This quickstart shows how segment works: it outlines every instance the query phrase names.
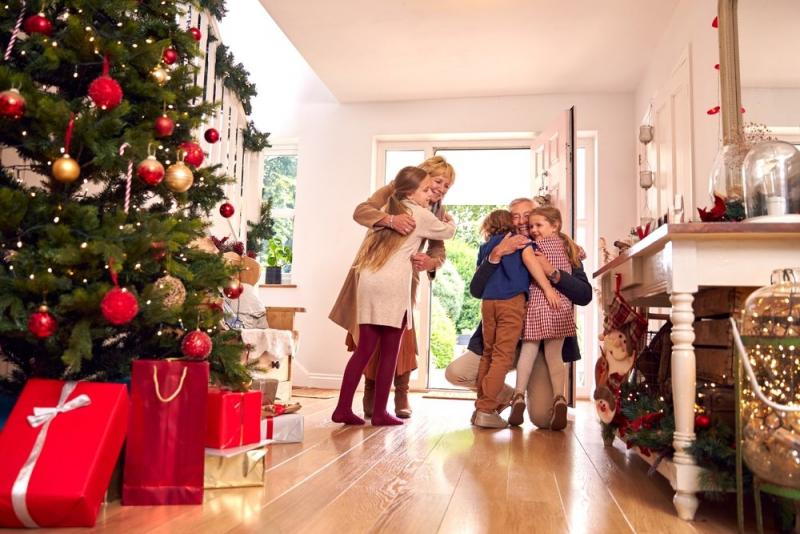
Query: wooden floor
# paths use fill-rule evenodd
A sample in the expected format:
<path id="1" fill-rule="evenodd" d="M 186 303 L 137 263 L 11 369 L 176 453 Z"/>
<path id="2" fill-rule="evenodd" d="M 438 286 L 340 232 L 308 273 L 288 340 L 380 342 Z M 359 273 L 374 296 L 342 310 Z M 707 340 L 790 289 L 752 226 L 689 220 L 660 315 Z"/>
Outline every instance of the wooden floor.
<path id="1" fill-rule="evenodd" d="M 619 444 L 605 449 L 590 404 L 579 406 L 576 420 L 563 432 L 539 431 L 527 423 L 521 429 L 481 430 L 469 426 L 472 403 L 459 400 L 424 399 L 415 394 L 413 418 L 403 427 L 345 427 L 329 421 L 335 399 L 303 399 L 306 433 L 304 443 L 272 446 L 267 459 L 266 487 L 206 491 L 203 506 L 123 507 L 114 502 L 102 510 L 96 531 L 119 533 L 357 533 L 361 532 L 420 533 L 524 532 L 529 533 L 718 533 L 735 531 L 735 506 L 732 498 L 722 504 L 702 501 L 696 522 L 687 523 L 677 518 L 671 502 L 672 490 L 659 475 L 647 476 L 647 465 Z M 58 533 L 88 532 L 84 529 L 61 529 Z"/>

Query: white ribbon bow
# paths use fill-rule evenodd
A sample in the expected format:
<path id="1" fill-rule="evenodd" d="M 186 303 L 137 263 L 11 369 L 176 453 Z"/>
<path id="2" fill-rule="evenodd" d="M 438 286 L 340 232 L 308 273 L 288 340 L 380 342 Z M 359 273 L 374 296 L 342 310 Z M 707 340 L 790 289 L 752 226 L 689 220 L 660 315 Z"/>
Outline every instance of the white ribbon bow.
<path id="1" fill-rule="evenodd" d="M 53 419 L 59 414 L 71 411 L 78 408 L 90 405 L 91 401 L 87 394 L 81 394 L 64 404 L 60 404 L 54 407 L 34 407 L 33 410 L 34 415 L 29 415 L 27 419 L 30 425 L 34 428 L 38 427 Z"/>
<path id="2" fill-rule="evenodd" d="M 21 468 L 12 486 L 11 493 L 11 503 L 14 514 L 25 527 L 34 528 L 39 526 L 32 518 L 26 502 L 28 488 L 33 471 L 43 450 L 50 424 L 58 414 L 70 411 L 91 404 L 90 398 L 86 394 L 82 394 L 67 402 L 65 401 L 77 386 L 77 382 L 65 382 L 62 388 L 58 403 L 55 407 L 44 408 L 34 407 L 34 414 L 27 417 L 29 424 L 34 428 L 42 426 L 35 440 L 29 456 Z"/>

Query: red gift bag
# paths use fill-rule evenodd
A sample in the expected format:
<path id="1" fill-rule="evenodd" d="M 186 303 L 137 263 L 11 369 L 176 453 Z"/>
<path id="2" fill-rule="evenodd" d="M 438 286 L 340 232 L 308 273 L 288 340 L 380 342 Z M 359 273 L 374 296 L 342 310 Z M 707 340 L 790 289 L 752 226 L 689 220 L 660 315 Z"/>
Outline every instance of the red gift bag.
<path id="1" fill-rule="evenodd" d="M 206 438 L 206 447 L 217 449 L 237 447 L 260 442 L 260 425 L 262 404 L 260 391 L 237 392 L 210 387 L 208 395 L 208 412 Z"/>
<path id="2" fill-rule="evenodd" d="M 208 362 L 195 362 L 160 360 L 135 360 L 132 367 L 131 408 L 123 483 L 122 505 L 202 504 L 204 476 L 204 449 L 209 369 Z"/>
<path id="3" fill-rule="evenodd" d="M 0 527 L 94 527 L 101 503 L 124 442 L 128 419 L 129 402 L 126 387 L 121 384 L 30 379 L 27 383 L 12 412 L 0 437 Z"/>

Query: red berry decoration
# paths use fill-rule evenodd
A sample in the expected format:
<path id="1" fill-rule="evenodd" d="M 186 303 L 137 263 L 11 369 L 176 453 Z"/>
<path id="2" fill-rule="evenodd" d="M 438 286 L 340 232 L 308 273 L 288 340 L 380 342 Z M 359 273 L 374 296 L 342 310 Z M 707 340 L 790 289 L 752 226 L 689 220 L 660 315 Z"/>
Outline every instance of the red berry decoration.
<path id="1" fill-rule="evenodd" d="M 151 243 L 152 256 L 155 261 L 160 261 L 166 257 L 167 253 L 167 249 L 165 243 L 161 241 L 155 241 Z"/>
<path id="2" fill-rule="evenodd" d="M 52 336 L 57 329 L 57 322 L 54 316 L 49 311 L 45 305 L 39 307 L 38 311 L 32 314 L 29 319 L 27 326 L 29 331 L 38 338 L 44 338 Z"/>
<path id="3" fill-rule="evenodd" d="M 698 414 L 695 418 L 695 427 L 700 429 L 704 429 L 709 427 L 711 423 L 710 419 L 707 415 L 703 414 Z"/>
<path id="4" fill-rule="evenodd" d="M 100 305 L 103 316 L 111 323 L 115 325 L 122 325 L 128 323 L 135 317 L 138 312 L 138 303 L 135 296 L 125 289 L 118 287 L 114 287 L 108 291 L 102 300 Z"/>
<path id="5" fill-rule="evenodd" d="M 30 35 L 37 33 L 43 34 L 47 36 L 51 36 L 53 29 L 53 24 L 45 17 L 43 13 L 38 13 L 38 14 L 27 17 L 23 24 L 23 28 L 26 33 Z"/>
<path id="6" fill-rule="evenodd" d="M 256 259 L 257 256 L 255 251 L 251 250 L 249 251 L 247 251 L 247 255 L 249 258 Z"/>
<path id="7" fill-rule="evenodd" d="M 197 168 L 203 163 L 204 158 L 204 154 L 202 149 L 198 143 L 192 141 L 183 143 L 179 146 L 184 152 L 184 162 Z"/>
<path id="8" fill-rule="evenodd" d="M 226 296 L 231 299 L 236 299 L 240 297 L 244 290 L 243 284 L 241 282 L 238 278 L 233 278 L 223 289 L 223 291 Z"/>
<path id="9" fill-rule="evenodd" d="M 204 136 L 205 140 L 210 143 L 213 144 L 219 141 L 220 135 L 218 131 L 214 128 L 209 128 L 205 131 Z"/>
<path id="10" fill-rule="evenodd" d="M 205 333 L 198 329 L 187 334 L 182 341 L 181 346 L 181 350 L 185 357 L 195 359 L 203 359 L 209 356 L 213 347 L 212 339 Z"/>
<path id="11" fill-rule="evenodd" d="M 231 203 L 225 202 L 220 206 L 219 211 L 220 215 L 225 218 L 229 218 L 234 215 L 235 211 L 234 207 Z"/>
<path id="12" fill-rule="evenodd" d="M 174 130 L 175 126 L 174 121 L 165 114 L 155 118 L 154 125 L 156 137 L 162 138 L 171 136 Z"/>
<path id="13" fill-rule="evenodd" d="M 139 178 L 149 185 L 154 186 L 160 183 L 163 179 L 165 175 L 165 170 L 162 164 L 152 155 L 139 163 L 136 172 Z"/>
<path id="14" fill-rule="evenodd" d="M 237 242 L 233 244 L 232 248 L 233 252 L 240 255 L 244 254 L 244 244 L 241 242 Z"/>
<path id="15" fill-rule="evenodd" d="M 25 111 L 26 102 L 24 98 L 17 89 L 13 88 L 0 93 L 0 116 L 16 120 L 22 117 Z"/>
<path id="16" fill-rule="evenodd" d="M 92 81 L 88 89 L 88 94 L 92 101 L 102 110 L 110 110 L 115 108 L 121 103 L 123 96 L 123 92 L 121 87 L 117 81 L 110 77 L 109 72 L 109 65 L 107 55 L 103 62 L 103 71 L 101 76 Z"/>
<path id="17" fill-rule="evenodd" d="M 199 42 L 202 38 L 202 34 L 199 28 L 193 27 L 189 29 L 190 33 L 195 40 Z"/>
<path id="18" fill-rule="evenodd" d="M 163 62 L 168 65 L 174 64 L 178 59 L 178 55 L 177 51 L 173 48 L 166 48 L 162 56 Z"/>

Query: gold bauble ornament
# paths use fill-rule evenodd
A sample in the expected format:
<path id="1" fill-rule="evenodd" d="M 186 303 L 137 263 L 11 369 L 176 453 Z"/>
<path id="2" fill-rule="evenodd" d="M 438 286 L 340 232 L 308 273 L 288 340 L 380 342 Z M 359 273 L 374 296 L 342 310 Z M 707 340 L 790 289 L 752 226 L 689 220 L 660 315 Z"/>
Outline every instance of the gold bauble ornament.
<path id="1" fill-rule="evenodd" d="M 60 182 L 65 183 L 73 183 L 80 175 L 80 167 L 78 163 L 67 154 L 65 154 L 52 163 L 52 172 L 55 179 Z"/>
<path id="2" fill-rule="evenodd" d="M 169 78 L 169 74 L 164 68 L 159 65 L 151 71 L 151 75 L 154 80 L 159 86 L 163 86 L 167 82 Z"/>
<path id="3" fill-rule="evenodd" d="M 164 292 L 163 304 L 170 309 L 182 306 L 185 301 L 186 295 L 186 290 L 181 280 L 170 275 L 166 275 L 156 280 L 155 287 L 159 290 Z"/>
<path id="4" fill-rule="evenodd" d="M 165 181 L 167 186 L 172 192 L 179 193 L 187 191 L 193 185 L 193 172 L 181 160 L 167 167 Z"/>

